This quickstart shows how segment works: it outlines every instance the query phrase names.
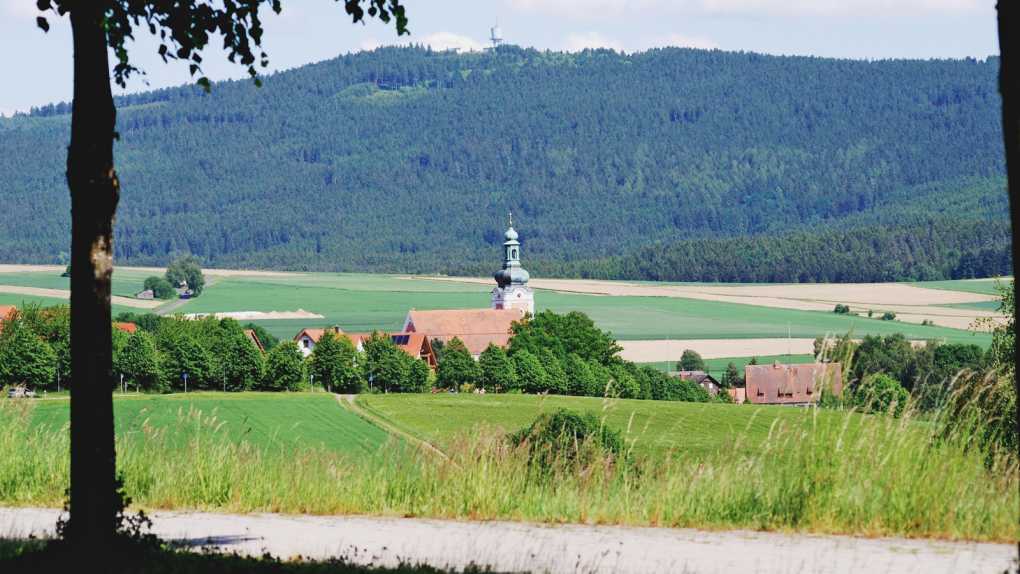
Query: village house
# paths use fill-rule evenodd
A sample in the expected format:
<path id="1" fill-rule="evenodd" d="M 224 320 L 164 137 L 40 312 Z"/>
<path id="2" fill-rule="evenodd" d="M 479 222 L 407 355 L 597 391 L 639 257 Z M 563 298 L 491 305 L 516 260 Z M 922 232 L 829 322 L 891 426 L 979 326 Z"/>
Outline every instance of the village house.
<path id="1" fill-rule="evenodd" d="M 687 380 L 699 385 L 713 396 L 717 395 L 721 387 L 718 381 L 712 376 L 704 371 L 699 371 L 678 371 L 677 376 L 683 380 Z"/>
<path id="2" fill-rule="evenodd" d="M 522 309 L 462 309 L 460 310 L 432 310 L 426 311 L 410 310 L 405 320 L 403 332 L 425 334 L 430 340 L 439 340 L 446 343 L 455 338 L 460 339 L 475 359 L 491 344 L 506 348 L 512 335 L 512 326 L 514 322 L 521 321 L 526 315 Z"/>
<path id="3" fill-rule="evenodd" d="M 842 392 L 842 372 L 840 363 L 781 364 L 777 362 L 769 365 L 745 365 L 745 381 L 746 401 L 757 404 L 781 404 L 804 405 L 819 401 L 823 387 L 838 397 Z"/>
<path id="4" fill-rule="evenodd" d="M 423 360 L 432 368 L 437 367 L 437 360 L 429 337 L 422 333 L 403 332 L 399 333 L 381 333 L 382 335 L 390 338 L 394 345 L 412 357 Z M 309 328 L 303 329 L 293 338 L 305 358 L 310 356 L 316 344 L 326 332 L 332 332 L 337 336 L 347 337 L 359 352 L 364 350 L 364 342 L 371 337 L 372 333 L 346 333 L 338 326 L 327 328 Z"/>
<path id="5" fill-rule="evenodd" d="M 244 329 L 244 333 L 245 335 L 261 353 L 265 354 L 265 348 L 263 343 L 257 335 L 253 329 Z"/>
<path id="6" fill-rule="evenodd" d="M 135 323 L 127 322 L 113 322 L 113 328 L 129 334 L 133 334 L 137 332 L 137 326 Z"/>
<path id="7" fill-rule="evenodd" d="M 17 308 L 13 306 L 7 305 L 0 305 L 0 332 L 4 331 L 3 330 L 3 322 L 13 319 L 17 313 Z"/>

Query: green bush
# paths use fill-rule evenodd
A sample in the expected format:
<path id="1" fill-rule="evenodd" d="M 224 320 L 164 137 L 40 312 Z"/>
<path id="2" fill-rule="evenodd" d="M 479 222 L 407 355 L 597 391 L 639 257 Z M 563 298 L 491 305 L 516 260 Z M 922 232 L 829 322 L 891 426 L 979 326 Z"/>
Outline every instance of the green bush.
<path id="1" fill-rule="evenodd" d="M 881 320 L 886 321 L 890 321 L 895 320 L 896 316 L 896 314 L 892 312 L 886 312 L 882 315 Z"/>
<path id="2" fill-rule="evenodd" d="M 879 413 L 889 413 L 896 417 L 901 416 L 909 400 L 909 392 L 895 378 L 883 373 L 878 373 L 865 378 L 854 391 L 853 396 L 854 405 L 866 412 Z"/>
<path id="3" fill-rule="evenodd" d="M 833 312 L 837 314 L 849 314 L 850 310 L 849 306 L 844 304 L 836 304 Z"/>
<path id="4" fill-rule="evenodd" d="M 144 280 L 143 289 L 153 291 L 153 296 L 157 299 L 171 299 L 176 298 L 177 294 L 173 286 L 165 277 L 151 276 Z"/>
<path id="5" fill-rule="evenodd" d="M 545 413 L 538 416 L 529 426 L 509 435 L 509 440 L 514 447 L 527 447 L 531 464 L 546 470 L 553 469 L 566 469 L 590 466 L 593 462 L 619 459 L 623 451 L 624 444 L 620 432 L 608 427 L 591 412 L 581 414 L 564 409 L 560 409 L 552 414 Z"/>

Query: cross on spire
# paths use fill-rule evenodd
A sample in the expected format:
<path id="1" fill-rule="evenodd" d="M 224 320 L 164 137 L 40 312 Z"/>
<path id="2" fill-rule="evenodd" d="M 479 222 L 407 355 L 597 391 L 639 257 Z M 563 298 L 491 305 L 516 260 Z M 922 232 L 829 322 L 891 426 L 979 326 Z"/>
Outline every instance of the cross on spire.
<path id="1" fill-rule="evenodd" d="M 508 212 L 509 218 L 509 225 L 511 228 L 513 224 L 512 219 L 512 211 L 510 211 Z"/>

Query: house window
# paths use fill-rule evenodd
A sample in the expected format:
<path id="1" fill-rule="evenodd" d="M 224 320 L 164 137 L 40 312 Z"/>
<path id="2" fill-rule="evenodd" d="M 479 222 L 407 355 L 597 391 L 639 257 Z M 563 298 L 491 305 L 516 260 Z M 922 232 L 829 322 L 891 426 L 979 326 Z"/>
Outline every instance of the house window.
<path id="1" fill-rule="evenodd" d="M 310 344 L 310 339 L 306 338 L 304 338 L 303 341 L 304 348 L 309 348 Z"/>

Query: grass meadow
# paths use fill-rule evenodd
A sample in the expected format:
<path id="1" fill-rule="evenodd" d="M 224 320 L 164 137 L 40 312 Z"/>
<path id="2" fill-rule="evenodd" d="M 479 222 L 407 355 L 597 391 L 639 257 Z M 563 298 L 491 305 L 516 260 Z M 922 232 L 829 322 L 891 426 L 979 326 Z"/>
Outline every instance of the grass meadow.
<path id="1" fill-rule="evenodd" d="M 592 523 L 711 528 L 741 528 L 865 535 L 887 535 L 1012 542 L 1018 539 L 1020 500 L 1016 458 L 989 460 L 982 450 L 954 437 L 936 441 L 937 425 L 931 422 L 810 409 L 766 409 L 728 405 L 639 405 L 640 401 L 603 402 L 597 399 L 516 397 L 371 396 L 363 403 L 424 434 L 434 433 L 446 456 L 409 448 L 389 438 L 372 452 L 356 454 L 309 440 L 278 448 L 255 442 L 254 434 L 232 435 L 225 414 L 179 408 L 167 418 L 153 417 L 134 434 L 118 433 L 118 464 L 127 492 L 141 508 L 328 514 L 359 514 L 558 523 Z M 0 401 L 0 504 L 57 506 L 62 503 L 68 470 L 68 434 L 43 401 Z M 562 406 L 601 412 L 604 423 L 625 432 L 634 448 L 629 461 L 600 456 L 583 468 L 565 466 L 554 473 L 529 464 L 526 448 L 512 449 L 501 431 L 529 421 L 537 411 Z M 290 400 L 301 406 L 321 399 L 308 395 L 265 395 L 266 408 L 247 409 L 277 415 L 281 422 L 295 417 L 276 406 Z M 338 426 L 360 424 L 333 402 Z M 125 413 L 126 399 L 118 401 L 118 415 Z"/>
<path id="2" fill-rule="evenodd" d="M 270 394 L 251 392 L 236 393 L 206 392 L 179 393 L 166 395 L 134 394 L 130 393 L 114 395 L 116 434 L 128 440 L 144 435 L 147 429 L 164 429 L 167 441 L 174 445 L 184 445 L 203 427 L 180 423 L 199 411 L 209 420 L 214 420 L 219 434 L 234 442 L 246 441 L 258 447 L 288 450 L 311 447 L 355 455 L 373 452 L 389 439 L 386 432 L 339 407 L 334 396 L 323 392 L 283 393 Z M 69 401 L 65 398 L 38 400 L 32 411 L 32 426 L 50 431 L 64 429 L 69 422 Z"/>

